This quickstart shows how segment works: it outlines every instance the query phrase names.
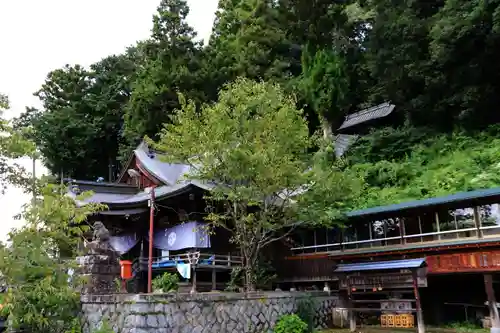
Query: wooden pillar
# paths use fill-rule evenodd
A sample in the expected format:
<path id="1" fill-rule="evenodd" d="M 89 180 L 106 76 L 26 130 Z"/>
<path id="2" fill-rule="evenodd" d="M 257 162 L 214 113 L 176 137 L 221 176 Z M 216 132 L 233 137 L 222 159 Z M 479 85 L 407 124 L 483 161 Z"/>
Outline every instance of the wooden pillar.
<path id="1" fill-rule="evenodd" d="M 373 240 L 372 227 L 372 222 L 370 221 L 368 222 L 369 232 L 369 238 L 371 241 Z M 370 242 L 370 247 L 373 247 L 373 243 L 374 242 Z"/>
<path id="2" fill-rule="evenodd" d="M 414 293 L 416 304 L 416 314 L 418 333 L 425 333 L 425 327 L 421 305 L 421 302 L 418 287 L 418 282 L 417 271 L 413 270 L 412 274 L 413 278 L 413 285 Z"/>
<path id="3" fill-rule="evenodd" d="M 484 274 L 484 279 L 485 287 L 488 303 L 490 317 L 491 325 L 491 331 L 496 333 L 500 332 L 500 321 L 499 314 L 498 310 L 496 306 L 496 299 L 493 286 L 493 278 L 492 274 Z"/>
<path id="4" fill-rule="evenodd" d="M 192 268 L 192 287 L 191 292 L 192 294 L 197 292 L 197 273 L 196 268 L 194 265 Z"/>
<path id="5" fill-rule="evenodd" d="M 351 287 L 349 280 L 349 276 L 346 275 L 345 278 L 346 278 L 346 282 L 348 299 L 348 305 L 347 303 L 348 309 L 349 325 L 351 333 L 356 331 L 356 318 L 354 310 L 354 305 L 352 292 Z"/>
<path id="6" fill-rule="evenodd" d="M 436 229 L 438 233 L 440 232 L 440 221 L 438 212 L 436 212 L 435 215 Z M 438 234 L 438 240 L 441 240 L 441 235 L 442 234 Z"/>
<path id="7" fill-rule="evenodd" d="M 212 291 L 216 291 L 217 290 L 216 281 L 216 271 L 215 267 L 213 267 L 212 270 Z M 213 266 L 216 266 L 215 265 L 215 259 L 213 262 Z"/>
<path id="8" fill-rule="evenodd" d="M 424 233 L 422 231 L 421 218 L 419 214 L 418 219 L 419 232 L 420 234 Z M 421 242 L 423 242 L 423 236 L 420 236 Z"/>
<path id="9" fill-rule="evenodd" d="M 405 223 L 404 218 L 401 218 L 400 221 L 400 228 L 401 244 L 406 244 L 406 240 L 405 235 L 406 237 Z"/>
<path id="10" fill-rule="evenodd" d="M 344 249 L 343 242 L 344 236 L 344 232 L 343 228 L 340 228 L 340 251 L 343 251 Z"/>
<path id="11" fill-rule="evenodd" d="M 477 236 L 478 238 L 482 238 L 483 237 L 481 229 L 481 221 L 479 211 L 479 209 L 476 205 L 473 209 L 473 213 L 474 221 L 476 229 Z"/>

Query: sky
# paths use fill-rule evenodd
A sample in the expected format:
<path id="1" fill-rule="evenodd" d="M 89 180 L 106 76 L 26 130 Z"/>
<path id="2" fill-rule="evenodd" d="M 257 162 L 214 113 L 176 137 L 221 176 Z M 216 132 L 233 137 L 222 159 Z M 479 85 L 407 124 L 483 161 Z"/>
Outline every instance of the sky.
<path id="1" fill-rule="evenodd" d="M 87 66 L 109 55 L 120 53 L 128 46 L 149 36 L 152 25 L 152 16 L 161 0 L 0 0 L 0 92 L 8 95 L 12 108 L 6 113 L 6 117 L 15 117 L 25 110 L 25 106 L 38 106 L 39 102 L 32 94 L 41 87 L 48 72 L 68 64 L 79 64 Z M 23 221 L 17 221 L 12 217 L 19 213 L 22 206 L 31 198 L 19 189 L 10 187 L 5 194 L 0 195 L 0 240 L 5 241 L 11 228 L 21 225 Z M 218 0 L 187 0 L 191 10 L 187 20 L 198 33 L 199 37 L 207 40 L 210 33 Z M 31 170 L 32 161 L 22 158 L 19 163 Z M 44 167 L 38 161 L 36 168 L 36 175 L 44 174 Z"/>

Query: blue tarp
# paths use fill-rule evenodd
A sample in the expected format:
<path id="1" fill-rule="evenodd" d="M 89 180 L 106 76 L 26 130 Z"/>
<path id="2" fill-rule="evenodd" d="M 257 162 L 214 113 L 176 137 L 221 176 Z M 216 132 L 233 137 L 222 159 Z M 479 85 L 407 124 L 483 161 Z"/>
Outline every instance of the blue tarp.
<path id="1" fill-rule="evenodd" d="M 333 272 L 339 273 L 346 272 L 369 271 L 391 270 L 404 269 L 414 269 L 422 267 L 425 265 L 425 258 L 421 258 L 417 259 L 397 260 L 389 261 L 369 262 L 346 264 L 339 264 Z"/>

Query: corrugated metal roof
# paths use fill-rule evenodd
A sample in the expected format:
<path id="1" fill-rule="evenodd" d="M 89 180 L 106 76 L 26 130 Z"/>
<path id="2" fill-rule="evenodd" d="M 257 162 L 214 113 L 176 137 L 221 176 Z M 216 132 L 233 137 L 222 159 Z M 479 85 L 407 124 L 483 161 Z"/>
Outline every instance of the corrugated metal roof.
<path id="1" fill-rule="evenodd" d="M 455 202 L 479 199 L 491 197 L 500 197 L 500 187 L 496 188 L 486 189 L 464 192 L 461 192 L 450 195 L 406 202 L 384 206 L 380 206 L 376 207 L 358 210 L 347 213 L 347 217 L 356 217 L 401 211 L 426 207 L 436 206 L 446 204 L 450 204 Z"/>
<path id="2" fill-rule="evenodd" d="M 370 271 L 390 270 L 401 269 L 411 269 L 423 267 L 425 264 L 425 258 L 421 258 L 417 259 L 397 260 L 390 261 L 368 262 L 348 264 L 339 264 L 334 272 L 338 273 L 345 272 Z"/>
<path id="3" fill-rule="evenodd" d="M 369 108 L 360 111 L 352 114 L 348 115 L 343 123 L 338 130 L 345 129 L 368 121 L 385 117 L 392 113 L 395 107 L 395 105 L 388 103 L 390 102 L 386 102 L 379 105 Z"/>
<path id="4" fill-rule="evenodd" d="M 348 149 L 359 137 L 359 135 L 353 135 L 341 134 L 336 137 L 335 142 L 335 153 L 337 157 L 341 157 Z"/>

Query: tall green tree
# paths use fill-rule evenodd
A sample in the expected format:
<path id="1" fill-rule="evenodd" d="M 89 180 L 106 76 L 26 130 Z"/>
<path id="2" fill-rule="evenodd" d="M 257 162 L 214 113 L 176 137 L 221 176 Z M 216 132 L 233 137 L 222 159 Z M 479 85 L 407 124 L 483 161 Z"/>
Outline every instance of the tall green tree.
<path id="1" fill-rule="evenodd" d="M 296 227 L 333 221 L 334 216 L 338 217 L 341 211 L 339 203 L 346 193 L 339 188 L 345 185 L 340 172 L 322 173 L 323 179 L 315 178 L 315 168 L 309 169 L 313 164 L 313 157 L 309 152 L 312 142 L 301 110 L 296 110 L 295 101 L 288 97 L 278 85 L 264 82 L 259 83 L 246 79 L 239 79 L 223 88 L 216 104 L 203 107 L 198 113 L 193 103 L 187 103 L 181 98 L 182 109 L 176 113 L 173 124 L 167 124 L 162 131 L 159 143 L 153 144 L 154 148 L 165 153 L 170 162 L 190 163 L 195 171 L 189 177 L 195 179 L 214 180 L 216 184 L 208 195 L 209 200 L 216 201 L 215 206 L 224 208 L 207 216 L 209 222 L 232 232 L 232 240 L 240 249 L 243 256 L 247 290 L 253 290 L 255 286 L 255 272 L 258 256 L 266 246 L 284 237 Z M 324 184 L 331 184 L 335 189 L 331 188 L 330 194 L 322 198 L 322 204 L 328 201 L 329 209 L 309 210 L 310 199 L 319 193 L 326 194 Z"/>
<path id="2" fill-rule="evenodd" d="M 300 53 L 295 50 L 293 45 L 289 40 L 280 15 L 276 1 L 268 0 L 220 0 L 212 35 L 210 42 L 209 55 L 212 60 L 212 65 L 216 70 L 221 72 L 217 82 L 222 84 L 231 81 L 240 76 L 252 79 L 263 80 L 272 80 L 283 83 L 293 76 L 300 73 Z"/>
<path id="3" fill-rule="evenodd" d="M 29 186 L 31 183 L 29 177 L 22 166 L 11 160 L 25 156 L 33 156 L 35 153 L 35 147 L 33 143 L 26 140 L 25 138 L 27 133 L 24 131 L 18 131 L 13 128 L 11 123 L 4 119 L 4 113 L 9 110 L 9 101 L 7 96 L 1 93 L 0 94 L 0 130 L 3 134 L 0 138 L 0 190 L 3 192 L 8 184 L 14 184 L 20 186 Z"/>
<path id="4" fill-rule="evenodd" d="M 127 155 L 127 150 L 136 145 L 146 134 L 153 137 L 158 133 L 164 122 L 168 122 L 173 110 L 179 106 L 176 93 L 181 92 L 198 102 L 204 102 L 204 85 L 207 84 L 200 73 L 201 67 L 201 55 L 200 44 L 195 41 L 196 34 L 185 20 L 189 12 L 189 8 L 185 0 L 162 0 L 153 19 L 153 25 L 151 38 L 141 46 L 146 56 L 137 73 L 137 77 L 132 84 L 132 90 L 129 102 L 126 107 L 124 133 L 129 143 L 128 147 L 124 147 L 122 156 Z"/>
<path id="5" fill-rule="evenodd" d="M 443 4 L 444 0 L 431 2 L 413 1 L 406 1 L 396 2 L 389 0 L 374 0 L 364 3 L 365 9 L 373 13 L 366 39 L 366 55 L 370 74 L 375 82 L 369 93 L 369 101 L 374 104 L 389 100 L 397 106 L 397 111 L 400 116 L 396 121 L 401 124 L 405 121 L 418 125 L 426 124 L 430 120 L 438 122 L 439 118 L 433 117 L 433 111 L 429 102 L 429 97 L 432 92 L 427 91 L 427 83 L 430 74 L 428 64 L 430 58 L 429 51 L 429 37 L 430 25 L 435 14 Z"/>
<path id="6" fill-rule="evenodd" d="M 344 59 L 333 51 L 319 50 L 311 56 L 307 47 L 303 55 L 303 73 L 300 82 L 300 89 L 306 101 L 312 108 L 319 117 L 324 138 L 333 141 L 333 128 L 338 126 L 350 107 L 347 97 L 350 83 L 346 71 Z"/>
<path id="7" fill-rule="evenodd" d="M 500 1 L 465 1 L 447 0 L 433 18 L 430 28 L 430 47 L 431 60 L 429 66 L 433 70 L 428 79 L 429 85 L 428 94 L 433 103 L 434 111 L 441 119 L 468 129 L 483 129 L 491 124 L 500 122 L 500 115 L 493 111 L 500 101 L 499 68 L 497 59 L 500 55 L 500 50 L 497 46 L 500 42 Z"/>
<path id="8" fill-rule="evenodd" d="M 135 72 L 134 52 L 133 48 L 122 55 L 108 57 L 86 69 L 80 66 L 67 66 L 49 73 L 45 82 L 36 94 L 41 100 L 43 109 L 28 108 L 16 123 L 17 127 L 31 128 L 33 137 L 42 155 L 49 170 L 54 174 L 63 174 L 74 178 L 87 179 L 96 179 L 100 177 L 112 179 L 118 167 L 118 148 L 122 138 L 123 118 L 124 108 L 130 96 L 130 85 Z"/>

